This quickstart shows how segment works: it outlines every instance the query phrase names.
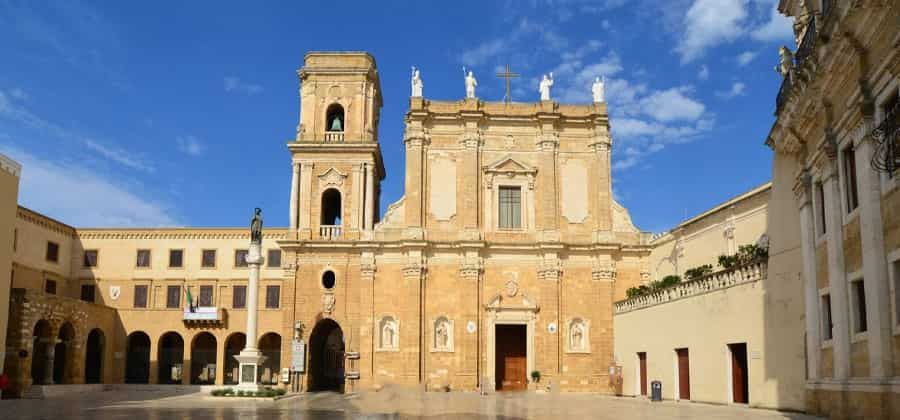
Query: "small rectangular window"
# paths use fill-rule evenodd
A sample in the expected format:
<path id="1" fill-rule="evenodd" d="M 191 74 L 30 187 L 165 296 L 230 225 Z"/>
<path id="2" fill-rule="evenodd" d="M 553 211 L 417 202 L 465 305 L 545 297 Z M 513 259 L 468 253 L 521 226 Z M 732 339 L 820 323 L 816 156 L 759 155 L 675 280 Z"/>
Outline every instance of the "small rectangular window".
<path id="1" fill-rule="evenodd" d="M 236 267 L 248 267 L 247 259 L 248 255 L 248 250 L 244 249 L 239 250 L 235 250 L 235 254 L 234 265 Z"/>
<path id="2" fill-rule="evenodd" d="M 849 213 L 856 209 L 859 205 L 858 192 L 855 151 L 852 145 L 843 150 L 842 154 L 843 158 L 845 188 L 845 192 L 847 205 L 847 212 Z"/>
<path id="3" fill-rule="evenodd" d="M 502 229 L 521 229 L 521 187 L 500 186 L 499 189 L 499 227 Z"/>
<path id="4" fill-rule="evenodd" d="M 280 249 L 268 249 L 267 263 L 267 267 L 272 268 L 277 268 L 281 266 L 281 256 L 282 254 Z"/>
<path id="5" fill-rule="evenodd" d="M 246 286 L 240 285 L 234 285 L 233 288 L 233 303 L 232 308 L 237 309 L 242 309 L 246 307 Z"/>
<path id="6" fill-rule="evenodd" d="M 179 268 L 183 267 L 183 250 L 170 250 L 169 259 L 169 268 Z"/>
<path id="7" fill-rule="evenodd" d="M 822 314 L 822 328 L 823 330 L 822 339 L 826 341 L 833 339 L 833 325 L 831 307 L 831 300 L 829 294 L 826 294 L 821 297 L 822 307 L 821 306 Z"/>
<path id="8" fill-rule="evenodd" d="M 181 286 L 171 285 L 167 287 L 166 308 L 180 308 Z"/>
<path id="9" fill-rule="evenodd" d="M 201 285 L 200 287 L 199 306 L 204 307 L 209 307 L 213 306 L 213 290 L 214 292 L 213 286 L 209 285 Z"/>
<path id="10" fill-rule="evenodd" d="M 133 304 L 134 308 L 147 308 L 148 304 L 148 285 L 135 285 L 134 288 L 134 300 Z"/>
<path id="11" fill-rule="evenodd" d="M 46 249 L 46 258 L 45 256 L 46 261 L 54 262 L 58 262 L 59 256 L 59 245 L 54 242 L 48 241 Z"/>
<path id="12" fill-rule="evenodd" d="M 825 216 L 824 189 L 822 182 L 815 182 L 814 197 L 816 213 L 817 228 L 819 235 L 825 234 L 827 231 L 827 226 Z"/>
<path id="13" fill-rule="evenodd" d="M 866 302 L 864 280 L 861 279 L 856 281 L 851 282 L 852 299 L 854 306 L 854 332 L 859 333 L 867 331 Z"/>
<path id="14" fill-rule="evenodd" d="M 202 251 L 201 268 L 216 268 L 216 250 L 211 249 L 207 249 Z"/>
<path id="15" fill-rule="evenodd" d="M 142 249 L 137 251 L 136 260 L 136 267 L 141 268 L 149 268 L 151 264 L 151 251 L 147 249 Z"/>
<path id="16" fill-rule="evenodd" d="M 81 292 L 80 296 L 81 300 L 87 302 L 91 302 L 91 303 L 95 302 L 95 285 L 81 285 Z"/>
<path id="17" fill-rule="evenodd" d="M 266 308 L 273 309 L 279 307 L 280 297 L 280 285 L 270 285 L 266 287 Z"/>
<path id="18" fill-rule="evenodd" d="M 55 280 L 47 279 L 46 278 L 45 287 L 45 292 L 48 294 L 54 294 L 54 296 L 57 292 L 57 284 Z"/>
<path id="19" fill-rule="evenodd" d="M 88 268 L 97 267 L 98 261 L 98 250 L 85 250 L 83 257 L 83 267 Z"/>

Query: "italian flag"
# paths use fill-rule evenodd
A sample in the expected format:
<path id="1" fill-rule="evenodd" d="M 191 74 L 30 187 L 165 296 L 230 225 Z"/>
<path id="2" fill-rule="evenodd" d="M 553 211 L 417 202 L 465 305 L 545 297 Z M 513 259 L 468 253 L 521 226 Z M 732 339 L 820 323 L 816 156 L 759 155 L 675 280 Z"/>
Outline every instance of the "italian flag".
<path id="1" fill-rule="evenodd" d="M 194 312 L 193 300 L 191 295 L 190 288 L 186 286 L 185 288 L 186 292 L 187 302 L 186 302 L 189 308 L 190 312 Z"/>

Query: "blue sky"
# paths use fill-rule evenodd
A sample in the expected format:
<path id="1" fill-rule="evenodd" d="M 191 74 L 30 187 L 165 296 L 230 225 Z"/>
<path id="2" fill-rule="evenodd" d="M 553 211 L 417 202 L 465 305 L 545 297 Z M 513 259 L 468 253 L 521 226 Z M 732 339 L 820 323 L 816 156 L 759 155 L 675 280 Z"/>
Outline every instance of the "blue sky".
<path id="1" fill-rule="evenodd" d="M 243 226 L 255 205 L 263 208 L 267 226 L 287 226 L 290 165 L 285 143 L 293 138 L 299 115 L 297 70 L 310 50 L 365 50 L 376 56 L 384 97 L 380 135 L 388 175 L 383 186 L 383 209 L 403 195 L 403 115 L 408 105 L 410 65 L 421 69 L 427 99 L 456 99 L 465 96 L 461 66 L 472 68 L 479 80 L 478 96 L 485 100 L 501 100 L 504 82 L 493 75 L 506 62 L 524 77 L 513 81 L 513 100 L 538 101 L 537 82 L 541 73 L 555 72 L 554 100 L 565 102 L 588 102 L 592 77 L 605 76 L 614 139 L 613 160 L 614 193 L 641 229 L 658 232 L 767 180 L 771 173 L 771 151 L 762 144 L 773 121 L 774 99 L 781 79 L 773 70 L 780 44 L 792 45 L 790 22 L 775 13 L 776 0 L 677 0 L 388 2 L 210 2 L 130 2 L 0 2 L 0 151 L 24 164 L 19 203 L 76 226 Z"/>

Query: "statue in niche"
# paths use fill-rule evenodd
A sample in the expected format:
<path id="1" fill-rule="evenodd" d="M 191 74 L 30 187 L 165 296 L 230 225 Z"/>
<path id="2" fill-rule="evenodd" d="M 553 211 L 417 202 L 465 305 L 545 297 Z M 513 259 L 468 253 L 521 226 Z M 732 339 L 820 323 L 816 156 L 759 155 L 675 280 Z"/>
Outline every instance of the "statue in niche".
<path id="1" fill-rule="evenodd" d="M 442 319 L 437 322 L 435 333 L 435 348 L 440 349 L 449 349 L 449 327 L 447 319 Z"/>
<path id="2" fill-rule="evenodd" d="M 412 68 L 411 91 L 411 97 L 423 97 L 423 82 L 420 76 L 419 70 L 414 66 Z"/>
<path id="3" fill-rule="evenodd" d="M 254 212 L 254 215 L 251 221 L 250 227 L 251 233 L 251 243 L 256 244 L 261 244 L 262 236 L 263 220 L 261 214 L 261 209 L 257 207 Z"/>
<path id="4" fill-rule="evenodd" d="M 547 101 L 551 100 L 550 95 L 550 90 L 554 82 L 553 79 L 553 73 L 550 71 L 549 76 L 545 74 L 539 84 L 539 89 L 541 101 Z"/>
<path id="5" fill-rule="evenodd" d="M 466 96 L 467 99 L 471 99 L 475 98 L 475 89 L 477 86 L 477 81 L 474 76 L 472 71 L 467 71 L 465 67 L 463 67 L 464 75 L 465 78 Z"/>
<path id="6" fill-rule="evenodd" d="M 335 296 L 331 293 L 327 293 L 322 296 L 323 310 L 326 314 L 330 314 L 334 311 L 335 303 Z"/>
<path id="7" fill-rule="evenodd" d="M 394 348 L 395 332 L 394 322 L 389 319 L 385 319 L 382 321 L 381 338 L 381 348 Z"/>
<path id="8" fill-rule="evenodd" d="M 775 67 L 776 72 L 780 73 L 783 77 L 788 77 L 791 72 L 792 72 L 794 63 L 794 58 L 793 54 L 786 46 L 782 46 L 779 50 L 780 60 L 779 65 Z"/>
<path id="9" fill-rule="evenodd" d="M 572 323 L 570 335 L 570 348 L 573 350 L 579 350 L 583 349 L 583 341 L 584 333 L 582 324 L 579 320 Z"/>
<path id="10" fill-rule="evenodd" d="M 592 85 L 592 94 L 594 103 L 600 103 L 605 101 L 605 78 L 596 77 Z"/>

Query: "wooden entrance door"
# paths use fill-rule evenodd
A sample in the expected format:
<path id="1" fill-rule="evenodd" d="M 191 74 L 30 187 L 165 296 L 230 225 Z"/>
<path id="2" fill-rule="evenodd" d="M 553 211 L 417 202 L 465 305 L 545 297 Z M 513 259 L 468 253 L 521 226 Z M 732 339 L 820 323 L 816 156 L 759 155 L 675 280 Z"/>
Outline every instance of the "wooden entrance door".
<path id="1" fill-rule="evenodd" d="M 645 352 L 638 352 L 639 364 L 639 371 L 640 391 L 640 395 L 645 396 L 647 395 L 647 360 Z"/>
<path id="2" fill-rule="evenodd" d="M 740 343 L 736 344 L 729 344 L 729 348 L 731 352 L 732 364 L 732 380 L 733 402 L 738 403 L 747 404 L 749 399 L 748 378 L 748 373 L 747 352 L 746 343 Z"/>
<path id="3" fill-rule="evenodd" d="M 684 400 L 690 400 L 690 386 L 689 363 L 689 353 L 687 348 L 683 348 L 681 349 L 676 349 L 677 357 L 679 391 L 679 399 Z"/>
<path id="4" fill-rule="evenodd" d="M 527 332 L 525 325 L 496 325 L 496 356 L 495 360 L 496 384 L 497 390 L 507 391 L 527 389 Z"/>

